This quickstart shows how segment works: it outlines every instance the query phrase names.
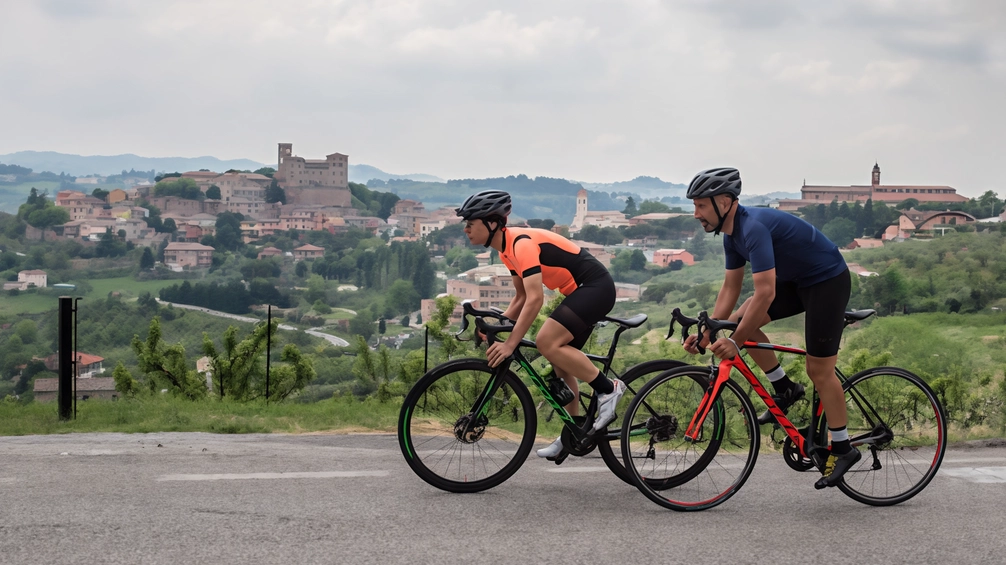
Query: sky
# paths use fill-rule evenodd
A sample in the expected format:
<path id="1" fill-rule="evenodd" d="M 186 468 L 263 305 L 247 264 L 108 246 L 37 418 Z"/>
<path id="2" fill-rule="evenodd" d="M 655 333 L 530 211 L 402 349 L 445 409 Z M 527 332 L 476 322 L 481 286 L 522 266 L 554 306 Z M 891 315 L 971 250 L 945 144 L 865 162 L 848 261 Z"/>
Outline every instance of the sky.
<path id="1" fill-rule="evenodd" d="M 723 165 L 740 168 L 746 192 L 797 191 L 802 184 L 868 184 L 874 162 L 880 163 L 884 184 L 950 185 L 968 197 L 992 190 L 1006 197 L 1000 164 L 1006 142 L 1006 3 L 999 0 L 844 0 L 838 3 L 791 0 L 415 0 L 161 0 L 22 0 L 5 3 L 0 25 L 0 154 L 28 150 L 81 154 L 245 158 L 274 164 L 277 142 L 293 142 L 294 154 L 313 160 L 335 152 L 395 174 L 425 173 L 447 178 L 479 178 L 522 174 L 609 183 L 645 175 L 685 184 L 699 170 Z"/>

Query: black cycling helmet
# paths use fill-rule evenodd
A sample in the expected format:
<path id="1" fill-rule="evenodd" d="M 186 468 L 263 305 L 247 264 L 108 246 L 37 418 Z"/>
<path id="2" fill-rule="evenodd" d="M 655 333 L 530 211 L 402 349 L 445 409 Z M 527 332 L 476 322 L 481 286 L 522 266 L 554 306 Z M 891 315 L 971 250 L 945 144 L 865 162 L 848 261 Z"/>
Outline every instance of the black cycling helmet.
<path id="1" fill-rule="evenodd" d="M 739 171 L 734 168 L 713 168 L 698 173 L 691 181 L 686 193 L 688 199 L 711 197 L 722 194 L 730 194 L 735 201 L 740 196 L 742 183 Z"/>
<path id="2" fill-rule="evenodd" d="M 510 195 L 506 192 L 497 190 L 490 190 L 480 192 L 469 197 L 461 206 L 455 210 L 456 214 L 467 221 L 481 219 L 483 223 L 489 232 L 488 238 L 483 247 L 489 248 L 497 231 L 505 226 L 507 217 L 510 213 L 512 207 Z M 490 227 L 489 221 L 497 222 L 495 227 Z"/>
<path id="3" fill-rule="evenodd" d="M 466 220 L 477 219 L 487 219 L 493 217 L 506 218 L 511 210 L 511 197 L 507 192 L 495 190 L 489 190 L 480 192 L 469 197 L 456 211 L 456 215 Z"/>
<path id="4" fill-rule="evenodd" d="M 687 199 L 709 198 L 719 221 L 714 230 L 714 235 L 719 235 L 725 221 L 725 215 L 721 214 L 720 210 L 713 197 L 723 194 L 729 194 L 733 202 L 737 200 L 741 192 L 741 176 L 736 168 L 715 168 L 702 171 L 695 176 L 690 183 L 686 193 Z"/>

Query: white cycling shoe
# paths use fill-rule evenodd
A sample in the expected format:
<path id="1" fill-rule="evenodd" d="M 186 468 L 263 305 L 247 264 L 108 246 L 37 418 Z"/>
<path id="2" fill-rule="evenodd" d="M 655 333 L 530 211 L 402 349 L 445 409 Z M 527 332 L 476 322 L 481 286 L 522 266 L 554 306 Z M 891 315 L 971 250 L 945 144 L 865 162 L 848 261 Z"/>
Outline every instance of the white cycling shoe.
<path id="1" fill-rule="evenodd" d="M 540 449 L 536 451 L 537 456 L 543 458 L 555 458 L 562 452 L 563 446 L 561 437 L 560 437 L 547 447 Z"/>

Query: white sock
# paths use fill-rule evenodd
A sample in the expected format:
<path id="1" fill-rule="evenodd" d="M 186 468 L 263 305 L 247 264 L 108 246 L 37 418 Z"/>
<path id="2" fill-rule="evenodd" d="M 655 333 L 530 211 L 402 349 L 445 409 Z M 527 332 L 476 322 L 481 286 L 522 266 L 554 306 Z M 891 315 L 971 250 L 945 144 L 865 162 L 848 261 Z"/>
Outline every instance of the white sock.
<path id="1" fill-rule="evenodd" d="M 786 374 L 784 370 L 781 365 L 777 365 L 775 369 L 772 370 L 765 373 L 767 377 L 770 382 L 775 382 L 780 380 L 786 377 Z"/>

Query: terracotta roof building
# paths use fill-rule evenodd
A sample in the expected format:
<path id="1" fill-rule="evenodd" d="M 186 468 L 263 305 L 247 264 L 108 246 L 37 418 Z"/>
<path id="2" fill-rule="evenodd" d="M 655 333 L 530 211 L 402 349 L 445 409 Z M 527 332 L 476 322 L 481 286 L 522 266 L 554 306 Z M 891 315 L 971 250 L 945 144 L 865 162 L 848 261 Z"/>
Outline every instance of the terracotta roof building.
<path id="1" fill-rule="evenodd" d="M 969 199 L 956 193 L 956 189 L 949 186 L 937 185 L 884 185 L 880 183 L 880 167 L 876 163 L 871 174 L 871 185 L 829 186 L 804 184 L 801 189 L 801 199 L 797 200 L 786 199 L 778 201 L 777 207 L 781 210 L 791 211 L 814 204 L 829 204 L 833 201 L 853 203 L 857 201 L 864 202 L 871 199 L 875 202 L 884 202 L 888 204 L 896 204 L 912 197 L 921 203 L 936 202 L 963 202 Z"/>
<path id="2" fill-rule="evenodd" d="M 306 259 L 311 259 L 323 257 L 326 249 L 310 244 L 306 244 L 293 250 L 294 261 L 298 261 Z"/>
<path id="3" fill-rule="evenodd" d="M 181 268 L 207 268 L 212 266 L 213 247 L 191 242 L 172 242 L 165 248 L 164 255 L 164 263 L 168 265 L 174 265 Z"/>

